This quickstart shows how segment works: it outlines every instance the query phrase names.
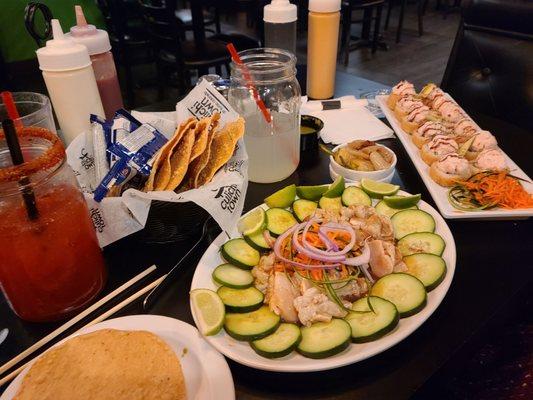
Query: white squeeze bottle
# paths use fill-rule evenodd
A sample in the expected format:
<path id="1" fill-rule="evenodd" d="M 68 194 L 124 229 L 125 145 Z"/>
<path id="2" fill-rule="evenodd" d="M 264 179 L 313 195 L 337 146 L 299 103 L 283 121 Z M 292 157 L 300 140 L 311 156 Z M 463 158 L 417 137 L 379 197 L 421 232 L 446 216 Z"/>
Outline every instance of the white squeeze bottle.
<path id="1" fill-rule="evenodd" d="M 95 76 L 100 96 L 105 113 L 106 119 L 111 120 L 118 109 L 123 108 L 123 102 L 114 61 L 111 51 L 111 46 L 108 34 L 107 32 L 87 23 L 81 6 L 77 5 L 75 7 L 77 25 L 70 28 L 70 32 L 65 35 L 72 38 L 75 42 L 86 46 L 88 50 Z"/>
<path id="2" fill-rule="evenodd" d="M 104 112 L 87 47 L 76 43 L 71 39 L 64 36 L 60 23 L 57 19 L 51 19 L 53 39 L 46 42 L 46 46 L 36 51 L 39 64 L 47 88 L 61 129 L 64 141 L 67 147 L 76 136 L 90 128 L 90 114 L 95 114 L 103 118 Z"/>
<path id="3" fill-rule="evenodd" d="M 265 47 L 278 48 L 288 51 L 295 55 L 296 48 L 297 26 L 297 6 L 289 2 L 289 0 L 272 0 L 272 2 L 264 7 L 264 18 Z"/>

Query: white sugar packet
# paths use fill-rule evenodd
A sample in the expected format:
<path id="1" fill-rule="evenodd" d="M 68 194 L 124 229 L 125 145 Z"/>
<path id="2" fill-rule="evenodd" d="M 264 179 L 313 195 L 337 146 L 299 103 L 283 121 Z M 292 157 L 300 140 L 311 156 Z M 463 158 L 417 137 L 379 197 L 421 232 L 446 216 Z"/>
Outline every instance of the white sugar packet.
<path id="1" fill-rule="evenodd" d="M 87 172 L 94 156 L 93 152 L 88 152 L 88 134 L 82 133 L 67 148 L 68 163 L 72 167 L 85 196 L 98 237 L 99 242 L 102 247 L 142 229 L 146 224 L 152 200 L 166 201 L 172 203 L 193 202 L 207 211 L 229 235 L 235 234 L 237 222 L 242 212 L 248 184 L 248 158 L 243 140 L 239 140 L 231 159 L 217 172 L 212 181 L 199 188 L 180 193 L 169 191 L 161 191 L 146 193 L 133 189 L 128 189 L 119 197 L 104 198 L 100 203 L 95 202 L 90 191 L 90 174 Z M 162 113 L 148 113 L 132 112 L 133 116 L 141 122 L 151 124 L 167 137 L 171 137 L 178 125 L 192 116 L 199 118 L 209 116 L 216 112 L 221 114 L 220 126 L 237 119 L 238 115 L 223 96 L 216 91 L 210 83 L 203 81 L 190 92 L 176 107 L 176 112 Z"/>

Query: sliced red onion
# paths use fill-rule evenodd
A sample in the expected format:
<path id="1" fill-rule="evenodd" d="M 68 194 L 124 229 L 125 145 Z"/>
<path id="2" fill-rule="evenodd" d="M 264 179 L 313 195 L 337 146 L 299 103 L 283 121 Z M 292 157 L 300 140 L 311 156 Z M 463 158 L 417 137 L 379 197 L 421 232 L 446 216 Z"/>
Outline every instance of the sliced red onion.
<path id="1" fill-rule="evenodd" d="M 274 252 L 276 256 L 280 261 L 307 269 L 323 269 L 334 268 L 341 265 L 338 263 L 317 265 L 306 264 L 290 260 L 282 256 L 281 251 L 281 247 L 283 243 L 294 231 L 298 229 L 300 225 L 296 225 L 289 229 L 277 238 L 274 244 Z"/>
<path id="2" fill-rule="evenodd" d="M 354 266 L 359 266 L 364 264 L 368 264 L 368 263 L 370 259 L 370 249 L 366 241 L 365 242 L 362 248 L 362 252 L 361 255 L 354 257 L 348 258 L 347 257 L 343 264 Z"/>
<path id="3" fill-rule="evenodd" d="M 339 251 L 339 249 L 337 245 L 333 240 L 328 237 L 326 233 L 328 231 L 323 230 L 320 226 L 318 233 L 318 235 L 322 241 L 326 246 L 326 250 L 335 252 Z"/>
<path id="4" fill-rule="evenodd" d="M 318 254 L 303 246 L 298 239 L 298 235 L 301 228 L 307 224 L 303 223 L 298 225 L 296 229 L 292 233 L 292 242 L 295 248 L 298 252 L 302 253 L 311 258 L 320 261 L 325 262 L 336 263 L 345 261 L 345 256 L 341 255 L 342 256 L 337 256 L 333 253 L 328 253 L 326 252 Z M 305 235 L 305 229 L 304 232 Z"/>
<path id="5" fill-rule="evenodd" d="M 302 243 L 304 247 L 310 251 L 319 255 L 324 255 L 339 256 L 344 255 L 353 249 L 356 240 L 356 236 L 355 232 L 351 226 L 339 224 L 337 228 L 345 231 L 350 234 L 350 241 L 342 250 L 338 251 L 326 251 L 317 249 L 307 242 L 305 238 L 308 231 L 312 225 L 314 221 L 312 218 L 305 226 L 302 235 Z"/>
<path id="6" fill-rule="evenodd" d="M 274 246 L 275 241 L 273 237 L 271 236 L 269 231 L 268 230 L 264 230 L 262 234 L 266 242 L 269 246 L 271 248 L 275 247 Z"/>

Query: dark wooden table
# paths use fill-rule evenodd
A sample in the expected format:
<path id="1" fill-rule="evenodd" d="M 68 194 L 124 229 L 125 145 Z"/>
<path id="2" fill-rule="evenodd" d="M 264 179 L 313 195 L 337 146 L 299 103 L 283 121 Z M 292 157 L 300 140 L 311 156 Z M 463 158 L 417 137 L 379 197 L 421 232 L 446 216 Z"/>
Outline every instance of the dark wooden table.
<path id="1" fill-rule="evenodd" d="M 414 395 L 470 338 L 489 324 L 502 309 L 531 285 L 533 266 L 533 220 L 516 221 L 448 221 L 457 246 L 457 264 L 454 279 L 447 295 L 438 309 L 422 326 L 404 341 L 383 353 L 363 362 L 333 370 L 316 373 L 289 374 L 266 372 L 245 367 L 228 360 L 233 375 L 238 399 L 249 400 L 270 399 L 405 399 Z M 135 234 L 105 248 L 110 274 L 106 293 L 153 263 L 158 265 L 161 274 L 173 265 L 187 249 L 183 244 L 145 244 L 141 235 Z M 0 347 L 0 364 L 4 363 L 60 324 L 26 324 L 13 315 L 5 300 L 0 299 L 0 330 L 6 326 L 11 331 Z M 474 116 L 481 126 L 493 132 L 506 152 L 530 175 L 533 170 L 533 160 L 530 153 L 533 148 L 533 135 L 514 126 L 484 116 Z M 246 210 L 256 206 L 270 193 L 291 183 L 308 185 L 330 182 L 327 157 L 322 154 L 315 165 L 300 168 L 286 180 L 273 184 L 249 184 L 246 200 Z M 188 293 L 196 263 L 207 245 L 196 256 L 195 260 L 184 268 L 181 276 L 161 297 L 150 313 L 169 316 L 194 324 L 189 309 Z M 394 182 L 410 193 L 422 193 L 423 199 L 435 205 L 399 141 L 395 138 L 381 141 L 396 152 L 398 161 Z M 346 74 L 340 73 L 337 80 L 337 95 L 353 94 L 373 89 L 380 89 L 382 85 Z M 138 301 L 115 315 L 120 316 L 144 313 Z"/>

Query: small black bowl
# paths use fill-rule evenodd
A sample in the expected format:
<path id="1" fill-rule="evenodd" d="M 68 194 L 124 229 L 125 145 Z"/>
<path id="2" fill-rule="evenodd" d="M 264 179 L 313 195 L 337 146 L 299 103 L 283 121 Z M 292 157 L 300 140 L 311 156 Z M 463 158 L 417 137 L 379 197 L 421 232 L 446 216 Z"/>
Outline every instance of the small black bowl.
<path id="1" fill-rule="evenodd" d="M 318 143 L 318 135 L 324 125 L 323 121 L 316 117 L 308 115 L 301 115 L 300 134 L 300 163 L 304 165 L 309 165 L 315 163 L 318 159 L 318 152 L 319 148 Z"/>

